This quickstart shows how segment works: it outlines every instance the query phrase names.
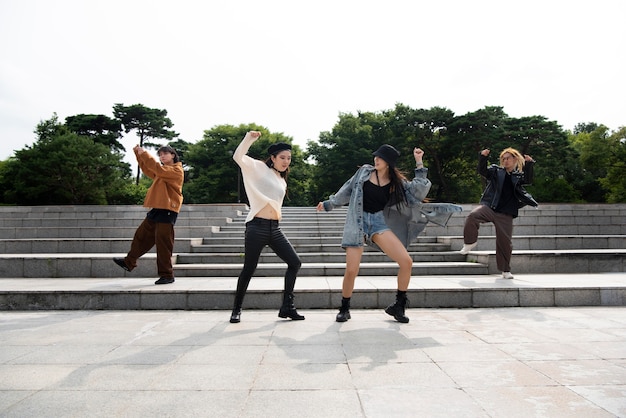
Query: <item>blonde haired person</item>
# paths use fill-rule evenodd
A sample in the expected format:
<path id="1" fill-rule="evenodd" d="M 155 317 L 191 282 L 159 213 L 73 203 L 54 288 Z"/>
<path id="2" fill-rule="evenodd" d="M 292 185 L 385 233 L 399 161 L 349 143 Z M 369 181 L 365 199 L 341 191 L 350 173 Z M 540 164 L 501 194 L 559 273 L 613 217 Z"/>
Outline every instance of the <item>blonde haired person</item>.
<path id="1" fill-rule="evenodd" d="M 524 190 L 523 185 L 532 183 L 534 160 L 528 155 L 523 155 L 515 149 L 510 147 L 503 150 L 499 157 L 500 165 L 491 164 L 488 168 L 487 161 L 491 150 L 485 149 L 480 152 L 477 172 L 487 180 L 487 185 L 482 195 L 479 206 L 472 210 L 466 219 L 463 232 L 464 244 L 460 254 L 467 254 L 477 245 L 478 233 L 480 224 L 489 222 L 493 223 L 496 234 L 496 259 L 497 267 L 502 273 L 503 279 L 513 279 L 510 266 L 512 250 L 513 219 L 518 216 L 518 209 L 529 204 L 535 207 L 539 204 Z"/>

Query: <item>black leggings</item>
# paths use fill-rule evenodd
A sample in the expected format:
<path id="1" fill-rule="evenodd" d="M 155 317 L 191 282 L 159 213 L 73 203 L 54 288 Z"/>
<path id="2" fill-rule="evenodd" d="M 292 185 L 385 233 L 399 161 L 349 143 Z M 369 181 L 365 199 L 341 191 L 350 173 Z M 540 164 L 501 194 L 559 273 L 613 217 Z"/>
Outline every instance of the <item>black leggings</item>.
<path id="1" fill-rule="evenodd" d="M 235 300 L 235 307 L 240 309 L 251 278 L 255 271 L 262 251 L 267 244 L 288 266 L 284 279 L 284 290 L 288 293 L 292 293 L 294 289 L 297 274 L 301 266 L 301 261 L 291 244 L 280 229 L 278 221 L 260 218 L 254 218 L 246 224 L 245 237 L 245 255 L 243 268 L 238 278 Z"/>

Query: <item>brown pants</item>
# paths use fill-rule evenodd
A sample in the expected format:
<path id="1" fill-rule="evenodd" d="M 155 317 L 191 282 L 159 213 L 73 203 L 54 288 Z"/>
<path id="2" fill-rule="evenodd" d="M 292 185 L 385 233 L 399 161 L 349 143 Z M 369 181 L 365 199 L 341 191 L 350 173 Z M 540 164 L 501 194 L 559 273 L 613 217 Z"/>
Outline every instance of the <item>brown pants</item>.
<path id="1" fill-rule="evenodd" d="M 171 259 L 174 245 L 174 225 L 167 223 L 157 223 L 146 218 L 136 230 L 131 246 L 131 248 L 124 260 L 127 267 L 131 270 L 137 266 L 137 260 L 151 249 L 155 244 L 157 253 L 157 266 L 159 277 L 174 278 L 172 263 Z"/>
<path id="2" fill-rule="evenodd" d="M 472 210 L 466 219 L 463 232 L 465 244 L 471 244 L 477 242 L 479 228 L 480 224 L 490 222 L 494 224 L 496 235 L 496 258 L 497 266 L 500 271 L 510 271 L 510 265 L 512 250 L 513 216 L 496 212 L 486 205 L 480 205 Z"/>

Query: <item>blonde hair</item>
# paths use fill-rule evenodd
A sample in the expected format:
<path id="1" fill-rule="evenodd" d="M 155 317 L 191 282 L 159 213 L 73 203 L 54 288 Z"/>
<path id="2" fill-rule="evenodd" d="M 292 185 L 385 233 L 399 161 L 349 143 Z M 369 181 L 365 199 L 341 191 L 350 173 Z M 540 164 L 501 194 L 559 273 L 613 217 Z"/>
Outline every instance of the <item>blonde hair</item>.
<path id="1" fill-rule="evenodd" d="M 513 148 L 510 147 L 505 149 L 501 152 L 499 157 L 501 165 L 502 165 L 502 159 L 504 155 L 504 154 L 508 153 L 512 155 L 516 160 L 516 170 L 520 172 L 523 171 L 524 163 L 524 158 L 520 152 Z"/>

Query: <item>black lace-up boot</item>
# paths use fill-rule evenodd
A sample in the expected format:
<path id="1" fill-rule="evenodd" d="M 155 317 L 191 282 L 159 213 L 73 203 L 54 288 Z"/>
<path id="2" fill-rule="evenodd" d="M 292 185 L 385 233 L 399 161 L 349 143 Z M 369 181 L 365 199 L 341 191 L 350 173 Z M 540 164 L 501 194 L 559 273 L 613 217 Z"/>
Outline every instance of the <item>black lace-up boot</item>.
<path id="1" fill-rule="evenodd" d="M 285 292 L 283 296 L 283 303 L 279 311 L 278 316 L 281 318 L 290 318 L 293 320 L 303 320 L 306 318 L 298 313 L 294 305 L 294 300 L 295 298 L 293 294 L 289 292 Z"/>
<path id="2" fill-rule="evenodd" d="M 234 306 L 231 315 L 230 319 L 230 323 L 239 323 L 241 319 L 242 306 L 244 297 L 245 291 L 241 292 L 237 291 L 234 302 Z"/>
<path id="3" fill-rule="evenodd" d="M 405 314 L 405 310 L 407 307 L 409 302 L 406 295 L 406 291 L 397 291 L 396 299 L 395 303 L 387 307 L 385 310 L 386 313 L 394 317 L 398 322 L 405 323 L 409 323 L 409 318 Z"/>
<path id="4" fill-rule="evenodd" d="M 342 303 L 340 309 L 339 307 L 339 312 L 336 317 L 336 321 L 339 322 L 345 322 L 351 319 L 350 308 L 350 298 L 348 297 L 349 298 L 342 297 Z"/>

